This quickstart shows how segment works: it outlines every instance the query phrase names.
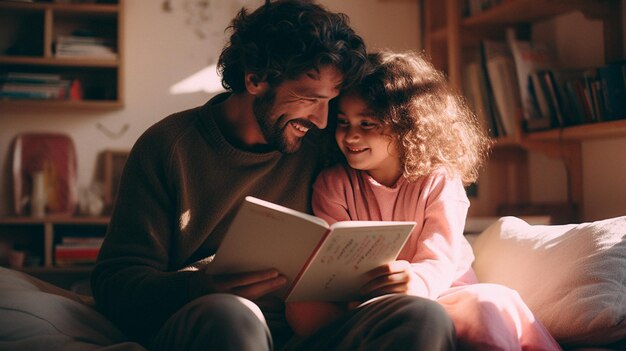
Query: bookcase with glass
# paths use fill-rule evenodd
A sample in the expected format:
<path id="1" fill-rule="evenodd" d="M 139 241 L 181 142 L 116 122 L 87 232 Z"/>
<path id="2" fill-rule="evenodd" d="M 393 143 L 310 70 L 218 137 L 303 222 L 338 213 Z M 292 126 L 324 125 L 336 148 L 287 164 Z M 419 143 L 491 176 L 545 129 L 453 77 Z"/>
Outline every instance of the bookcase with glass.
<path id="1" fill-rule="evenodd" d="M 446 72 L 452 84 L 466 95 L 467 100 L 496 142 L 485 174 L 479 182 L 479 189 L 489 193 L 488 198 L 477 201 L 482 214 L 502 215 L 550 213 L 557 217 L 556 222 L 578 221 L 582 213 L 582 161 L 581 142 L 591 139 L 602 139 L 626 136 L 626 69 L 623 49 L 622 0 L 587 1 L 513 0 L 424 0 L 423 5 L 424 48 L 436 67 Z M 604 63 L 595 67 L 562 68 L 551 48 L 532 36 L 533 28 L 537 23 L 573 12 L 581 12 L 587 19 L 602 22 L 602 35 Z M 528 151 L 534 151 L 562 161 L 566 168 L 567 199 L 564 203 L 534 204 L 529 202 L 529 178 Z"/>
<path id="2" fill-rule="evenodd" d="M 13 106 L 34 108 L 56 106 L 63 106 L 71 108 L 110 109 L 120 108 L 123 104 L 122 76 L 123 72 L 123 48 L 122 41 L 123 1 L 33 1 L 0 1 L 0 105 L 7 107 Z"/>

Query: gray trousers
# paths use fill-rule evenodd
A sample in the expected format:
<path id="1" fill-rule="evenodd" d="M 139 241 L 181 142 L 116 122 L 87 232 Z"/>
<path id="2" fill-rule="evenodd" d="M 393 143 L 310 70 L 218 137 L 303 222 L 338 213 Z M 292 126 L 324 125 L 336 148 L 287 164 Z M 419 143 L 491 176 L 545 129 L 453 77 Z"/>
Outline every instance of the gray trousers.
<path id="1" fill-rule="evenodd" d="M 278 341 L 286 338 L 274 330 L 274 338 L 259 308 L 250 301 L 230 294 L 213 294 L 201 297 L 189 303 L 170 318 L 158 333 L 153 343 L 153 350 L 235 350 L 239 351 L 252 350 L 346 350 L 391 350 L 395 351 L 410 350 L 454 350 L 456 340 L 453 323 L 441 306 L 433 301 L 417 297 L 402 295 L 390 295 L 379 298 L 365 304 L 320 330 L 310 337 L 302 339 L 293 336 L 286 342 Z"/>

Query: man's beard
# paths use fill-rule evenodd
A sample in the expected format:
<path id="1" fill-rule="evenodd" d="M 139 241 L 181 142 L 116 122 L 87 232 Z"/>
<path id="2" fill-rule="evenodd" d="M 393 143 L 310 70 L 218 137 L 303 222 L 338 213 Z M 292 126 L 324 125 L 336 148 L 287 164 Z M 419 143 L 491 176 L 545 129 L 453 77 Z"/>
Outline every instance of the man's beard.
<path id="1" fill-rule="evenodd" d="M 272 88 L 263 95 L 254 99 L 253 104 L 253 113 L 269 146 L 283 153 L 293 153 L 300 149 L 301 141 L 301 137 L 293 141 L 287 140 L 285 133 L 286 123 L 281 123 L 285 115 L 281 115 L 274 120 L 270 120 L 270 114 L 275 102 L 275 90 Z"/>

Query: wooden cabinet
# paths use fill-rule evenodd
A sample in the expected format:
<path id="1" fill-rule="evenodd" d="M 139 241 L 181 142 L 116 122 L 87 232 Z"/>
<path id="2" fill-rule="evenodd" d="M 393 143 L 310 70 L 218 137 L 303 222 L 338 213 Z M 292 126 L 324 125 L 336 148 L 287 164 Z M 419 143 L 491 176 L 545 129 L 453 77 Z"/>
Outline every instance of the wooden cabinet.
<path id="1" fill-rule="evenodd" d="M 111 1 L 58 2 L 48 1 L 23 2 L 19 1 L 0 1 L 0 78 L 7 82 L 7 74 L 14 72 L 56 77 L 61 80 L 71 82 L 72 90 L 60 97 L 34 94 L 15 95 L 7 94 L 0 100 L 0 108 L 35 108 L 64 107 L 74 109 L 114 109 L 123 107 L 123 0 Z M 45 90 L 41 86 L 26 90 L 41 91 Z M 77 47 L 76 41 L 82 41 L 81 46 Z"/>
<path id="2" fill-rule="evenodd" d="M 478 46 L 482 39 L 505 40 L 506 28 L 513 28 L 519 35 L 528 36 L 534 23 L 574 11 L 580 11 L 588 18 L 602 20 L 603 32 L 604 50 L 605 63 L 623 59 L 622 0 L 586 0 L 564 1 L 542 0 L 503 0 L 472 16 L 466 17 L 462 15 L 465 2 L 461 0 L 423 0 L 424 46 L 436 67 L 446 72 L 451 83 L 461 91 L 463 86 L 463 68 L 465 52 Z M 621 137 L 626 136 L 626 119 L 580 125 L 530 133 L 524 132 L 521 126 L 522 113 L 521 109 L 514 118 L 520 126 L 513 135 L 497 138 L 487 170 L 488 183 L 484 184 L 491 195 L 482 206 L 482 214 L 504 214 L 515 209 L 534 207 L 529 202 L 529 184 L 528 151 L 535 151 L 564 161 L 567 181 L 567 202 L 556 206 L 556 215 L 563 215 L 563 221 L 580 219 L 582 213 L 583 191 L 581 142 L 591 139 Z"/>
<path id="3" fill-rule="evenodd" d="M 89 271 L 90 266 L 70 266 L 58 267 L 54 258 L 55 245 L 59 244 L 64 237 L 80 237 L 84 238 L 95 237 L 104 237 L 110 217 L 101 216 L 97 217 L 86 217 L 48 216 L 40 219 L 28 217 L 0 217 L 0 244 L 2 248 L 2 265 L 8 265 L 9 250 L 23 251 L 26 255 L 22 269 L 30 273 L 60 272 Z"/>

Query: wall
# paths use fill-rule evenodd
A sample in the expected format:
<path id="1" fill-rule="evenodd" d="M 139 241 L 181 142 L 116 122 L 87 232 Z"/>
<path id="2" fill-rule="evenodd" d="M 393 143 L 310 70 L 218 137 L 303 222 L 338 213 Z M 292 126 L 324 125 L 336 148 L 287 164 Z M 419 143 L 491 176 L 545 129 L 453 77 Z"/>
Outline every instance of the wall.
<path id="1" fill-rule="evenodd" d="M 113 112 L 69 112 L 14 110 L 0 112 L 0 163 L 3 171 L 0 175 L 0 214 L 6 214 L 10 209 L 8 201 L 11 195 L 8 184 L 10 142 L 17 133 L 28 131 L 56 131 L 70 133 L 78 148 L 79 180 L 81 187 L 89 184 L 93 176 L 96 156 L 99 151 L 109 148 L 130 148 L 139 135 L 149 126 L 170 113 L 201 104 L 211 96 L 204 93 L 172 95 L 167 91 L 174 84 L 214 62 L 224 42 L 222 30 L 241 4 L 254 8 L 261 0 L 212 0 L 216 14 L 207 27 L 197 27 L 186 24 L 191 18 L 183 6 L 188 0 L 173 0 L 173 11 L 167 14 L 161 10 L 162 0 L 126 0 L 125 43 L 125 77 L 126 105 L 124 109 Z M 322 0 L 323 4 L 334 10 L 347 13 L 354 28 L 364 37 L 371 49 L 386 48 L 400 50 L 420 48 L 417 1 L 395 0 Z M 583 144 L 584 220 L 591 220 L 626 214 L 626 152 L 626 137 L 608 140 L 588 141 Z M 596 39 L 601 29 L 598 24 L 584 20 L 578 15 L 565 15 L 541 25 L 539 29 L 545 39 L 561 44 L 558 48 L 560 58 L 573 65 L 601 62 L 602 42 Z M 564 168 L 561 162 L 547 158 L 540 154 L 530 153 L 530 197 L 531 201 L 563 201 L 566 197 Z M 127 124 L 129 130 L 118 139 L 109 138 L 96 127 L 98 123 L 113 132 L 118 132 Z M 195 33 L 199 28 L 205 37 L 201 38 Z M 580 56 L 581 51 L 591 54 Z"/>
<path id="2" fill-rule="evenodd" d="M 223 30 L 241 5 L 254 9 L 263 1 L 257 0 L 213 0 L 207 13 L 211 21 L 204 26 L 196 21 L 203 11 L 190 5 L 191 0 L 171 0 L 172 11 L 168 13 L 162 10 L 163 0 L 126 0 L 124 30 L 125 73 L 124 82 L 126 103 L 123 109 L 111 112 L 12 110 L 0 111 L 0 164 L 2 168 L 0 175 L 0 215 L 6 215 L 12 209 L 9 200 L 12 196 L 10 185 L 10 144 L 17 133 L 39 131 L 69 133 L 76 145 L 78 157 L 79 186 L 84 187 L 91 183 L 94 175 L 95 161 L 98 153 L 105 149 L 128 149 L 145 129 L 168 114 L 204 103 L 211 95 L 202 92 L 178 95 L 168 93 L 171 86 L 216 61 L 224 42 Z M 416 1 L 378 0 L 324 0 L 320 3 L 336 11 L 344 12 L 350 16 L 352 25 L 372 48 L 388 48 L 398 50 L 415 49 L 419 47 L 418 6 Z M 98 125 L 111 131 L 114 135 L 128 127 L 127 131 L 118 137 L 110 138 L 99 129 Z"/>

